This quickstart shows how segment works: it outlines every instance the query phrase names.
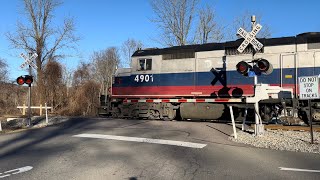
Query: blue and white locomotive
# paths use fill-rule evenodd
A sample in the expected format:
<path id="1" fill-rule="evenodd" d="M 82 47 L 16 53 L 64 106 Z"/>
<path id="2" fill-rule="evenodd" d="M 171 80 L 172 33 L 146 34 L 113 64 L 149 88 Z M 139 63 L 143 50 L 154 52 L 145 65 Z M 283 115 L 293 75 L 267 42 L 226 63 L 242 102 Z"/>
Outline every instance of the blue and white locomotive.
<path id="1" fill-rule="evenodd" d="M 227 104 L 241 104 L 244 97 L 254 96 L 254 78 L 245 74 L 246 68 L 251 64 L 253 59 L 252 55 L 253 49 L 250 45 L 240 54 L 237 49 L 243 40 L 239 39 L 234 41 L 196 45 L 179 46 L 159 49 L 158 48 L 137 50 L 132 56 L 131 68 L 118 69 L 115 75 L 111 93 L 106 108 L 109 113 L 116 117 L 129 117 L 155 119 L 174 119 L 178 113 L 182 119 L 216 119 L 228 114 L 225 109 Z M 260 111 L 264 120 L 268 120 L 275 116 L 279 116 L 283 109 L 294 109 L 301 118 L 305 117 L 305 101 L 298 101 L 298 76 L 320 75 L 320 32 L 314 33 L 305 33 L 290 37 L 258 39 L 265 46 L 254 55 L 255 63 L 261 60 L 266 60 L 260 65 L 261 70 L 269 71 L 258 76 L 258 83 L 268 84 L 272 86 L 291 88 L 293 92 L 293 98 L 284 100 L 272 99 L 258 103 Z M 320 102 L 314 100 L 312 108 L 313 116 L 316 120 L 320 120 Z"/>

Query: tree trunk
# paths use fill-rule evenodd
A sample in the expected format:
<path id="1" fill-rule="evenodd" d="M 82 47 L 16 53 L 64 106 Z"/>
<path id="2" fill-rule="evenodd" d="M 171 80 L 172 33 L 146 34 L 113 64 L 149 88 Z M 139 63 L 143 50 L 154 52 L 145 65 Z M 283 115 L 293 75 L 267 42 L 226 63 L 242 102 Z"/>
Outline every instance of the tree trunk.
<path id="1" fill-rule="evenodd" d="M 44 80 L 43 82 L 44 78 L 44 75 L 42 69 L 42 64 L 40 59 L 40 62 L 37 58 L 37 67 L 38 65 L 37 72 L 37 86 L 38 98 L 37 96 L 38 102 L 39 104 L 43 104 L 45 95 Z M 38 58 L 40 56 L 39 54 Z"/>

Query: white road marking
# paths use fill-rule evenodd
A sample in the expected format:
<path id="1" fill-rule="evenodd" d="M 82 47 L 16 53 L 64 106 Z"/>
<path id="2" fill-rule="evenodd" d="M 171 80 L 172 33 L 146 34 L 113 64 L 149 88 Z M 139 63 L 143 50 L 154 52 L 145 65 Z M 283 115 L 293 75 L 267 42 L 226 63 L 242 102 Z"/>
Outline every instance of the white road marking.
<path id="1" fill-rule="evenodd" d="M 170 145 L 187 147 L 194 148 L 202 148 L 206 146 L 207 144 L 194 143 L 181 141 L 166 140 L 160 139 L 141 138 L 137 137 L 118 136 L 112 135 L 93 134 L 77 134 L 79 135 L 74 135 L 74 137 L 96 138 L 112 140 L 128 141 L 137 142 L 150 143 L 157 144 L 161 144 Z"/>
<path id="2" fill-rule="evenodd" d="M 12 175 L 21 173 L 26 172 L 34 168 L 31 166 L 26 166 L 24 167 L 23 167 L 7 171 L 3 173 L 0 173 L 0 178 L 2 178 L 7 177 Z M 6 175 L 1 175 L 4 174 Z"/>
<path id="3" fill-rule="evenodd" d="M 281 169 L 279 170 L 289 171 L 293 171 L 308 172 L 315 172 L 320 173 L 320 170 L 316 170 L 304 169 L 290 168 L 282 167 L 278 167 Z"/>

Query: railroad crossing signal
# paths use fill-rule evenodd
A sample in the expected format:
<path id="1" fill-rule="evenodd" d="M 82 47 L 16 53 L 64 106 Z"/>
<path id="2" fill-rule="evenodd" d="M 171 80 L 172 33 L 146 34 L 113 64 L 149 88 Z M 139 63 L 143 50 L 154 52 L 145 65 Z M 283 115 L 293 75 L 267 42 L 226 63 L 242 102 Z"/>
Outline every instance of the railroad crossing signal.
<path id="1" fill-rule="evenodd" d="M 28 84 L 30 86 L 33 82 L 33 76 L 27 75 L 23 76 L 18 77 L 16 81 L 18 85 L 19 83 L 19 85 Z"/>
<path id="2" fill-rule="evenodd" d="M 248 63 L 244 61 L 240 61 L 236 66 L 237 71 L 241 74 L 245 76 L 248 76 L 249 71 L 252 69 L 252 66 L 248 64 Z"/>
<path id="3" fill-rule="evenodd" d="M 244 61 L 240 61 L 236 66 L 237 71 L 241 74 L 245 76 L 247 76 L 252 77 L 252 73 L 254 75 L 259 75 L 263 74 L 267 75 L 271 74 L 273 70 L 273 66 L 272 65 L 269 61 L 265 59 L 260 58 L 252 61 L 251 63 L 254 63 L 254 65 L 253 67 L 248 63 Z"/>
<path id="4" fill-rule="evenodd" d="M 266 75 L 268 75 L 272 73 L 273 71 L 273 66 L 268 60 L 264 59 L 258 59 L 256 65 L 260 71 L 262 73 Z"/>
<path id="5" fill-rule="evenodd" d="M 22 53 L 20 55 L 25 61 L 24 63 L 20 65 L 21 70 L 22 69 L 26 67 L 28 65 L 29 65 L 35 69 L 36 69 L 38 68 L 34 62 L 32 61 L 37 57 L 38 57 L 37 53 L 32 54 L 30 57 L 28 57 Z"/>
<path id="6" fill-rule="evenodd" d="M 249 44 L 252 44 L 253 48 L 257 51 L 259 51 L 263 46 L 263 44 L 259 42 L 256 38 L 256 34 L 261 30 L 262 26 L 260 24 L 256 24 L 251 32 L 247 32 L 242 28 L 240 27 L 236 34 L 238 34 L 245 39 L 242 43 L 237 49 L 241 54 Z"/>

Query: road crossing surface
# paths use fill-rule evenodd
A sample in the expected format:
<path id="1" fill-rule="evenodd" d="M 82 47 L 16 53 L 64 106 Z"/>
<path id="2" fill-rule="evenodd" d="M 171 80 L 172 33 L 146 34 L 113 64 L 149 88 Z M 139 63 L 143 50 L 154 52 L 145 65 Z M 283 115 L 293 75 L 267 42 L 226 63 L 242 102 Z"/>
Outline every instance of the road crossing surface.
<path id="1" fill-rule="evenodd" d="M 0 179 L 44 179 L 48 180 L 55 179 L 126 179 L 130 180 L 151 179 L 284 179 L 320 179 L 320 154 L 290 152 L 256 148 L 230 141 L 228 137 L 232 134 L 232 125 L 221 123 L 178 121 L 123 120 L 119 119 L 95 118 L 75 118 L 62 124 L 39 129 L 35 129 L 14 133 L 0 135 Z"/>

